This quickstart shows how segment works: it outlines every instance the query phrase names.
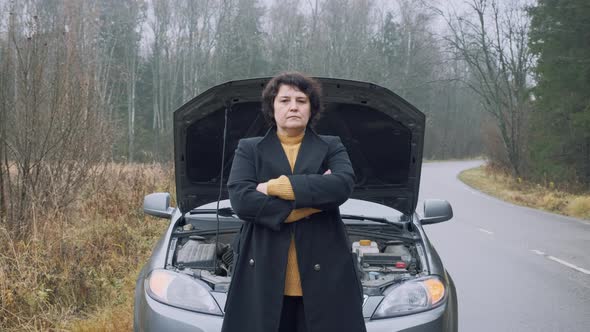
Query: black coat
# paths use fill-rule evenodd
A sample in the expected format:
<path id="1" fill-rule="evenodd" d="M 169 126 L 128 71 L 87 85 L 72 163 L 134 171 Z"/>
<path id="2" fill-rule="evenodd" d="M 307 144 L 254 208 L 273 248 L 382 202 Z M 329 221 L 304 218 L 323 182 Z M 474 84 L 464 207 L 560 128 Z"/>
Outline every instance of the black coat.
<path id="1" fill-rule="evenodd" d="M 308 128 L 303 139 L 293 173 L 274 129 L 270 129 L 265 136 L 240 140 L 235 155 L 228 183 L 229 196 L 233 209 L 244 222 L 238 244 L 235 271 L 226 302 L 222 332 L 277 332 L 279 324 L 285 284 L 285 274 L 291 233 L 295 234 L 298 263 L 301 278 L 305 314 L 308 332 L 360 332 L 366 330 L 362 312 L 362 289 L 353 261 L 350 244 L 338 208 L 351 194 L 354 183 L 354 173 L 346 150 L 337 136 L 319 136 Z M 280 176 L 287 175 L 290 179 L 296 200 L 291 202 L 255 191 L 258 184 Z M 283 223 L 292 209 L 312 206 L 323 211 L 293 223 Z M 332 175 L 322 175 L 328 168 Z"/>

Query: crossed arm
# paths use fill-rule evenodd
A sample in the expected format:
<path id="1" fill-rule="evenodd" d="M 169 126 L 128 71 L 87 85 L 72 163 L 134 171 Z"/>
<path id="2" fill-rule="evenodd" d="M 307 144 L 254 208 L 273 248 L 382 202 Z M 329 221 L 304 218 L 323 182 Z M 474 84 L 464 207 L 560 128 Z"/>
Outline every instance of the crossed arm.
<path id="1" fill-rule="evenodd" d="M 354 183 L 354 173 L 347 153 L 339 138 L 335 144 L 331 144 L 328 153 L 327 164 L 330 171 L 323 174 L 300 174 L 284 176 L 271 180 L 271 193 L 268 192 L 268 183 L 258 183 L 256 176 L 256 169 L 253 161 L 254 149 L 253 144 L 240 140 L 235 154 L 231 172 L 228 182 L 229 197 L 233 208 L 237 215 L 245 221 L 257 223 L 278 231 L 283 222 L 293 222 L 313 213 L 338 207 L 350 196 Z M 274 181 L 283 181 L 281 186 L 285 185 L 285 177 L 292 190 L 282 190 L 278 193 L 273 191 L 276 187 Z"/>
<path id="2" fill-rule="evenodd" d="M 292 186 L 288 177 L 283 175 L 278 178 L 269 180 L 268 182 L 258 184 L 256 190 L 266 195 L 273 196 L 286 200 L 295 201 L 295 195 Z M 299 208 L 291 211 L 284 223 L 291 223 L 302 219 L 315 213 L 321 212 L 321 209 L 311 208 Z M 323 175 L 327 175 L 331 174 L 331 170 L 327 170 Z"/>

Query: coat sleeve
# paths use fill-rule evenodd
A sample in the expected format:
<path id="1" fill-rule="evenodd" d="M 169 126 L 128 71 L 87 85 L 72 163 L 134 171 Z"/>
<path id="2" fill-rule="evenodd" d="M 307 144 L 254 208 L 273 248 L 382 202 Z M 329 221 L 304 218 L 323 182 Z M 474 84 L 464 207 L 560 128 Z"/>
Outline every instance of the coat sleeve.
<path id="1" fill-rule="evenodd" d="M 344 146 L 337 136 L 334 141 L 330 142 L 327 157 L 327 166 L 331 170 L 331 174 L 327 175 L 317 174 L 300 174 L 288 176 L 292 186 L 295 197 L 295 208 L 300 208 L 307 207 L 325 210 L 336 208 L 346 201 L 351 196 L 355 181 L 355 177 L 351 162 Z"/>
<path id="2" fill-rule="evenodd" d="M 255 155 L 252 143 L 245 140 L 240 140 L 237 147 L 227 185 L 231 204 L 234 211 L 242 220 L 259 224 L 276 231 L 280 230 L 281 225 L 293 208 L 293 202 L 266 195 L 257 191 L 256 188 L 258 184 L 254 159 Z"/>

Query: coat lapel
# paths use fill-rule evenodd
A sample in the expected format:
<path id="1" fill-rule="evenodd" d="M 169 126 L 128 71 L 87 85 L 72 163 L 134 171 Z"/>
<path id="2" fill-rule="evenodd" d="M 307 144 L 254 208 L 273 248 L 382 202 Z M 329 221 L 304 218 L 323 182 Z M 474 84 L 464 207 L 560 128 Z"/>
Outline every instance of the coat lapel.
<path id="1" fill-rule="evenodd" d="M 294 166 L 294 170 L 293 174 L 316 174 L 320 168 L 324 160 L 328 150 L 328 144 L 319 137 L 311 128 L 307 128 Z"/>
<path id="2" fill-rule="evenodd" d="M 273 169 L 279 169 L 282 175 L 299 174 L 316 174 L 320 168 L 328 150 L 328 144 L 321 139 L 312 129 L 307 128 L 300 149 L 298 153 L 293 172 L 292 172 L 286 155 L 276 133 L 276 128 L 272 127 L 267 132 L 263 138 L 258 144 L 258 149 L 260 154 L 266 162 L 270 162 L 274 165 Z"/>
<path id="3" fill-rule="evenodd" d="M 278 169 L 281 174 L 288 175 L 292 174 L 288 159 L 277 136 L 275 127 L 271 127 L 267 132 L 263 138 L 258 144 L 259 155 L 263 158 L 265 162 L 273 163 L 273 169 Z"/>

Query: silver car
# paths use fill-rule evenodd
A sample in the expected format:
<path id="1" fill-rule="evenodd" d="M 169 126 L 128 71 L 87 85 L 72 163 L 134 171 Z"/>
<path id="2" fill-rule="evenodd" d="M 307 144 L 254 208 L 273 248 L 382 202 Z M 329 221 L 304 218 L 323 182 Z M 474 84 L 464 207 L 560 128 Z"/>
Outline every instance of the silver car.
<path id="1" fill-rule="evenodd" d="M 339 208 L 347 229 L 351 250 L 356 258 L 358 275 L 364 291 L 363 312 L 368 332 L 416 331 L 457 331 L 457 300 L 455 287 L 440 258 L 424 232 L 423 225 L 441 222 L 452 219 L 451 205 L 443 200 L 425 200 L 423 215 L 416 213 L 424 139 L 425 115 L 388 89 L 369 83 L 336 79 L 318 78 L 322 85 L 325 111 L 314 129 L 320 134 L 339 135 L 349 154 L 357 179 L 352 197 Z M 135 293 L 134 331 L 194 331 L 219 332 L 222 325 L 226 296 L 233 271 L 234 239 L 243 222 L 232 211 L 225 185 L 238 139 L 264 135 L 266 127 L 260 108 L 261 92 L 269 78 L 228 82 L 210 89 L 179 108 L 174 114 L 175 167 L 177 208 L 171 207 L 169 193 L 156 193 L 145 196 L 144 213 L 169 220 L 169 226 L 155 247 L 152 255 L 138 276 Z"/>

